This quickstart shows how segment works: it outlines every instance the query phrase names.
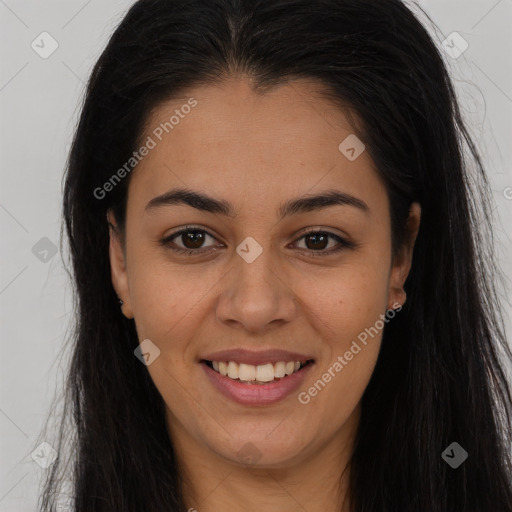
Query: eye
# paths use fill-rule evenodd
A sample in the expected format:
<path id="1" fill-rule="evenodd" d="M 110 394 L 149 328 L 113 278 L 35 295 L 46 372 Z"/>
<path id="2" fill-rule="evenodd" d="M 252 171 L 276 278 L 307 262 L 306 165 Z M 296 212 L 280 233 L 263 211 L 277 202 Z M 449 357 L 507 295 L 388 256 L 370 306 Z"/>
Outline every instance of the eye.
<path id="1" fill-rule="evenodd" d="M 205 252 L 200 250 L 207 237 L 211 238 L 215 241 L 215 238 L 203 229 L 192 226 L 186 226 L 177 232 L 161 240 L 160 244 L 180 253 L 186 253 L 191 254 Z M 182 246 L 176 244 L 175 240 L 181 242 Z"/>
<path id="2" fill-rule="evenodd" d="M 302 240 L 304 240 L 306 247 L 305 248 L 299 248 L 302 252 L 307 251 L 309 255 L 316 257 L 317 256 L 327 256 L 338 252 L 344 249 L 355 248 L 356 244 L 338 235 L 336 235 L 327 231 L 311 230 L 300 237 L 296 243 Z M 329 239 L 338 242 L 337 247 L 335 243 L 333 250 L 332 245 L 329 250 L 325 250 L 329 244 Z"/>

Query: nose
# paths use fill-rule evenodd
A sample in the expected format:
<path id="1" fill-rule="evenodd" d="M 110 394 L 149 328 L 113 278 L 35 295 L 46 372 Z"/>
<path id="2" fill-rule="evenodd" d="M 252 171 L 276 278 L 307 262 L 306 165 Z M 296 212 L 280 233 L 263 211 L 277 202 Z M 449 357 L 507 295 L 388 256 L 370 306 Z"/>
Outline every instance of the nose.
<path id="1" fill-rule="evenodd" d="M 259 333 L 266 331 L 271 324 L 275 325 L 284 324 L 292 321 L 297 314 L 297 301 L 286 274 L 272 259 L 271 251 L 264 251 L 257 259 L 249 263 L 237 254 L 234 255 L 233 268 L 223 279 L 221 283 L 221 291 L 216 308 L 216 315 L 218 320 L 232 327 L 242 328 L 250 332 Z"/>

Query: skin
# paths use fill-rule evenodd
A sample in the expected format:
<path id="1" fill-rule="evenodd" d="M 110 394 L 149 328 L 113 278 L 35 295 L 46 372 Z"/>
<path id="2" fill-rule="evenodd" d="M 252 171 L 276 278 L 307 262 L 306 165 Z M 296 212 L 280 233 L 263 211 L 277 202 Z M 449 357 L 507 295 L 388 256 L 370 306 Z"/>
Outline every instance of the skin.
<path id="1" fill-rule="evenodd" d="M 351 162 L 337 148 L 353 130 L 343 112 L 317 95 L 319 85 L 301 78 L 260 95 L 252 92 L 249 79 L 239 75 L 216 85 L 196 87 L 185 97 L 166 102 L 153 111 L 141 141 L 192 97 L 199 103 L 136 167 L 129 184 L 125 240 L 118 236 L 114 215 L 107 213 L 111 228 L 110 256 L 113 286 L 123 302 L 122 314 L 134 319 L 140 342 L 148 338 L 160 349 L 160 355 L 146 368 L 166 403 L 169 431 L 186 479 L 184 488 L 187 506 L 202 511 L 333 511 L 348 510 L 347 471 L 341 476 L 351 450 L 359 419 L 361 397 L 373 372 L 381 341 L 382 330 L 307 404 L 299 403 L 296 392 L 274 405 L 251 407 L 232 402 L 211 386 L 198 360 L 209 352 L 236 347 L 259 350 L 277 347 L 312 355 L 316 363 L 301 391 L 307 390 L 348 350 L 358 334 L 376 323 L 379 316 L 405 302 L 404 283 L 410 269 L 421 213 L 418 203 L 413 203 L 408 223 L 408 240 L 396 258 L 392 259 L 388 196 L 367 151 Z M 168 205 L 145 212 L 146 203 L 174 187 L 185 187 L 232 203 L 238 214 L 232 217 L 200 211 L 187 205 Z M 367 203 L 368 213 L 349 205 L 336 205 L 279 219 L 276 210 L 284 201 L 330 189 L 346 192 Z M 187 224 L 207 231 L 203 244 L 195 245 L 180 235 L 173 240 L 178 247 L 208 251 L 198 255 L 178 254 L 158 242 Z M 355 242 L 358 246 L 315 258 L 312 253 L 339 247 L 336 237 L 321 243 L 303 235 L 307 227 L 327 231 Z M 235 249 L 249 235 L 264 249 L 256 260 L 248 264 Z M 259 459 L 244 465 L 237 453 L 250 442 L 257 448 Z"/>

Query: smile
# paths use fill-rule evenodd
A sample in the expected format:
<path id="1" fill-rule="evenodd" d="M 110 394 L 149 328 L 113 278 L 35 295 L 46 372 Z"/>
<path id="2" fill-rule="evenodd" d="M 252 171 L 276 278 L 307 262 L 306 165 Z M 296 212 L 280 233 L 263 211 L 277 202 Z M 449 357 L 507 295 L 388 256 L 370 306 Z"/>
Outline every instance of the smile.
<path id="1" fill-rule="evenodd" d="M 249 406 L 267 406 L 283 400 L 299 388 L 304 381 L 307 375 L 315 365 L 314 360 L 278 362 L 258 365 L 253 365 L 231 361 L 218 361 L 202 360 L 201 365 L 214 389 L 218 391 L 225 397 L 236 403 Z"/>
<path id="2" fill-rule="evenodd" d="M 255 365 L 240 363 L 233 361 L 204 361 L 208 366 L 218 373 L 231 379 L 250 384 L 263 384 L 279 380 L 295 373 L 308 364 L 312 363 L 312 360 L 304 361 L 290 361 L 286 362 L 282 361 L 276 362 L 275 364 L 269 363 L 261 365 Z"/>

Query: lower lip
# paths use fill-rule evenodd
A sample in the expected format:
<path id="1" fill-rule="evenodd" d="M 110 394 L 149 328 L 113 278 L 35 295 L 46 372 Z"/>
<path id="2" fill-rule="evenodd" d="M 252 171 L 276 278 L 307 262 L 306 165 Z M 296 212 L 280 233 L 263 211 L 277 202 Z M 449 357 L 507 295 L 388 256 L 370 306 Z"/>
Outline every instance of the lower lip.
<path id="1" fill-rule="evenodd" d="M 276 381 L 264 384 L 245 384 L 240 381 L 222 375 L 209 367 L 206 363 L 202 362 L 201 365 L 215 388 L 225 396 L 240 404 L 256 406 L 261 405 L 269 405 L 280 401 L 295 391 L 303 382 L 314 363 L 309 363 L 297 372 Z"/>

